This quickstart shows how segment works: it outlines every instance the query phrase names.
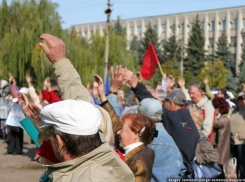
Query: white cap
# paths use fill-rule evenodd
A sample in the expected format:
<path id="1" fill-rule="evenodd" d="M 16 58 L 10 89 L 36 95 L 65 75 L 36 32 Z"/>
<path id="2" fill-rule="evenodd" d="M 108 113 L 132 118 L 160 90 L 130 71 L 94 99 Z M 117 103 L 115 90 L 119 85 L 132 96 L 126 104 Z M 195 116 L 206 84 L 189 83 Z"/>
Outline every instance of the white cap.
<path id="1" fill-rule="evenodd" d="M 26 95 L 29 93 L 28 88 L 24 87 L 22 87 L 19 91 L 19 93 L 22 93 Z"/>
<path id="2" fill-rule="evenodd" d="M 100 112 L 95 106 L 88 102 L 80 100 L 64 100 L 66 101 L 62 101 L 51 104 L 44 107 L 41 111 L 41 117 L 42 121 L 46 124 L 41 127 L 52 126 L 56 129 L 60 131 L 68 134 L 77 135 L 92 135 L 98 132 L 99 127 L 101 122 L 101 114 Z"/>

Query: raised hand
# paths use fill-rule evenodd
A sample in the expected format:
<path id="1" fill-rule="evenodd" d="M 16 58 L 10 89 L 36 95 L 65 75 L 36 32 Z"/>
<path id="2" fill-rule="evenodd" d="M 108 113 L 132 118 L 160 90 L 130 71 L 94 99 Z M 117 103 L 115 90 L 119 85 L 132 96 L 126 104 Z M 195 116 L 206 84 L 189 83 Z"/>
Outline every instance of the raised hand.
<path id="1" fill-rule="evenodd" d="M 31 113 L 30 112 L 28 108 L 28 106 L 29 102 L 27 98 L 23 93 L 19 93 L 19 97 L 23 112 L 25 116 L 30 118 Z"/>
<path id="2" fill-rule="evenodd" d="M 66 54 L 65 53 L 66 47 L 64 42 L 56 37 L 52 35 L 48 34 L 43 34 L 39 37 L 42 39 L 46 41 L 49 46 L 49 48 L 46 44 L 42 43 L 39 43 L 40 46 L 47 56 L 52 63 L 54 63 L 62 59 L 66 58 Z"/>
<path id="3" fill-rule="evenodd" d="M 27 82 L 29 82 L 27 83 L 31 82 L 31 77 L 28 75 L 25 76 Z"/>
<path id="4" fill-rule="evenodd" d="M 28 75 L 25 76 L 25 77 L 29 87 L 33 86 L 32 85 L 31 81 L 31 77 Z"/>
<path id="5" fill-rule="evenodd" d="M 179 84 L 181 88 L 185 88 L 185 79 L 184 78 L 180 76 L 178 80 L 178 84 Z"/>
<path id="6" fill-rule="evenodd" d="M 41 114 L 40 116 L 41 109 L 39 108 L 34 104 L 28 104 L 28 109 L 30 113 L 29 117 L 28 115 L 29 118 L 33 123 L 39 132 L 43 132 L 45 131 L 41 128 L 40 130 L 40 127 L 44 125 L 44 124 L 41 119 Z"/>
<path id="7" fill-rule="evenodd" d="M 138 81 L 136 77 L 132 71 L 131 70 L 127 70 L 124 76 L 125 82 L 126 83 L 131 87 L 134 88 L 137 86 Z"/>
<path id="8" fill-rule="evenodd" d="M 10 85 L 12 81 L 13 83 L 14 77 L 9 71 L 9 81 Z"/>
<path id="9" fill-rule="evenodd" d="M 105 93 L 105 88 L 103 82 L 103 80 L 99 75 L 95 74 L 94 76 L 96 83 L 97 81 L 98 87 L 98 93 L 101 100 L 103 102 L 107 100 Z"/>
<path id="10" fill-rule="evenodd" d="M 204 80 L 203 80 L 205 85 L 208 85 L 209 83 L 209 81 L 207 77 L 205 77 Z"/>
<path id="11" fill-rule="evenodd" d="M 119 66 L 116 66 L 115 71 L 115 73 L 113 67 L 111 67 L 111 81 L 110 90 L 116 92 L 126 84 L 128 80 L 126 79 L 125 78 L 125 77 L 127 70 L 126 68 L 122 68 L 120 64 Z"/>
<path id="12" fill-rule="evenodd" d="M 46 89 L 50 88 L 50 77 L 47 77 L 44 82 L 44 84 L 43 89 L 48 90 Z"/>

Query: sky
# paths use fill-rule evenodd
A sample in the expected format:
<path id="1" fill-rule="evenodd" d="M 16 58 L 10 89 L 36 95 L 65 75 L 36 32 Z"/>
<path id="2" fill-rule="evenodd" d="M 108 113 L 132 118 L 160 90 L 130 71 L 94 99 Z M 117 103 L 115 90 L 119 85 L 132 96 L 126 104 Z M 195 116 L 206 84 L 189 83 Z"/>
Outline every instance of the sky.
<path id="1" fill-rule="evenodd" d="M 141 17 L 172 14 L 188 12 L 195 11 L 208 10 L 241 6 L 245 6 L 245 0 L 111 0 L 112 7 L 111 20 L 115 20 L 119 15 L 121 19 L 125 19 Z M 59 6 L 57 10 L 59 13 L 63 21 L 62 26 L 64 28 L 69 28 L 73 25 L 90 23 L 99 22 L 104 22 L 107 18 L 104 11 L 107 7 L 107 0 L 50 0 L 53 2 L 57 3 Z"/>

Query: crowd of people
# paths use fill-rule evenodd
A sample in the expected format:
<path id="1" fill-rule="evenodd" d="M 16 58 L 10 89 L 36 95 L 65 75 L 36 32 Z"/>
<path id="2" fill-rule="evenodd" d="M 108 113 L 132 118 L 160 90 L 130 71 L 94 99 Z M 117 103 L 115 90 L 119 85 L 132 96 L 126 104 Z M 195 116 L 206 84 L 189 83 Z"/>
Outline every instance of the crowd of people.
<path id="1" fill-rule="evenodd" d="M 236 178 L 245 179 L 245 158 L 241 156 L 245 151 L 245 92 L 239 93 L 238 99 L 232 98 L 237 107 L 231 106 L 227 100 L 227 95 L 225 89 L 219 89 L 217 97 L 210 92 L 208 78 L 204 78 L 204 87 L 199 81 L 193 81 L 186 87 L 184 78 L 179 77 L 176 84 L 173 75 L 168 75 L 157 85 L 155 89 L 142 83 L 142 79 L 139 72 L 135 74 L 130 70 L 121 66 L 111 67 L 111 76 L 110 91 L 106 94 L 103 78 L 98 75 L 94 75 L 94 81 L 92 85 L 88 84 L 85 88 L 76 69 L 66 57 L 64 42 L 56 37 L 48 34 L 43 34 L 40 38 L 46 41 L 48 45 L 40 43 L 41 48 L 53 64 L 53 69 L 57 79 L 51 83 L 49 76 L 45 80 L 42 90 L 37 94 L 33 86 L 31 77 L 27 75 L 26 79 L 28 87 L 19 89 L 13 75 L 9 72 L 9 82 L 1 79 L 0 86 L 0 96 L 2 100 L 12 100 L 8 103 L 11 113 L 14 107 L 21 107 L 24 115 L 30 119 L 38 132 L 38 141 L 40 145 L 33 160 L 38 160 L 48 168 L 41 177 L 39 181 L 110 181 L 163 182 L 172 179 L 195 179 L 201 177 L 195 172 L 196 166 L 205 165 L 212 169 L 216 166 L 216 172 L 212 178 L 224 179 L 229 177 L 224 167 L 230 163 L 230 158 L 237 158 Z M 23 127 L 19 125 L 11 125 L 9 117 L 3 117 L 1 114 L 1 134 L 8 144 L 6 155 L 22 154 L 23 142 Z M 130 87 L 130 92 L 125 94 L 122 87 Z"/>

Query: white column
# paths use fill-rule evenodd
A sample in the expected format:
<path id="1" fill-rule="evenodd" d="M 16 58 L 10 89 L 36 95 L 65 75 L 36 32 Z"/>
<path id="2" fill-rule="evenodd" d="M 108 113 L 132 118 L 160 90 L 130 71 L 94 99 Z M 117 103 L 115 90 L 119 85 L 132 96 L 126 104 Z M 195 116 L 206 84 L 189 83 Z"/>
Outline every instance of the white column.
<path id="1" fill-rule="evenodd" d="M 232 43 L 231 42 L 230 35 L 231 26 L 231 22 L 229 21 L 231 21 L 230 16 L 230 12 L 231 11 L 227 10 L 226 17 L 226 33 L 228 44 Z"/>
<path id="2" fill-rule="evenodd" d="M 208 26 L 209 21 L 207 13 L 205 13 L 204 24 L 204 31 L 205 43 L 205 47 L 204 45 L 205 50 L 208 50 L 208 47 L 209 41 L 208 33 L 209 29 L 208 28 L 209 24 Z M 207 56 L 208 52 L 208 51 L 205 53 Z"/>
<path id="3" fill-rule="evenodd" d="M 130 28 L 129 21 L 126 21 L 126 35 L 128 41 L 130 37 Z"/>
<path id="4" fill-rule="evenodd" d="M 146 29 L 145 28 L 145 22 L 143 18 L 142 19 L 141 25 L 142 33 L 142 38 L 144 38 L 144 34 Z"/>
<path id="5" fill-rule="evenodd" d="M 134 21 L 134 35 L 138 36 L 138 30 L 136 21 Z"/>
<path id="6" fill-rule="evenodd" d="M 241 60 L 242 48 L 241 46 L 242 42 L 242 37 L 241 33 L 243 26 L 243 21 L 241 9 L 239 9 L 238 11 L 238 15 L 237 22 L 238 20 L 237 31 L 237 39 L 236 54 L 236 69 L 238 73 L 239 71 L 239 67 L 238 69 Z"/>
<path id="7" fill-rule="evenodd" d="M 178 41 L 179 31 L 179 24 L 178 17 L 176 14 L 175 19 L 175 34 Z"/>
<path id="8" fill-rule="evenodd" d="M 186 15 L 184 17 L 184 28 L 183 37 L 184 43 L 183 47 L 185 47 L 188 43 L 188 19 Z"/>
<path id="9" fill-rule="evenodd" d="M 102 24 L 100 24 L 99 27 L 99 34 L 100 36 L 104 36 L 103 27 L 102 29 Z"/>
<path id="10" fill-rule="evenodd" d="M 170 36 L 171 29 L 170 28 L 170 21 L 168 15 L 166 18 L 166 39 L 164 40 L 168 40 Z"/>
<path id="11" fill-rule="evenodd" d="M 159 16 L 157 19 L 157 32 L 158 36 L 159 40 L 158 38 L 159 44 L 161 42 L 160 37 L 162 30 L 161 24 L 161 20 Z"/>
<path id="12" fill-rule="evenodd" d="M 215 24 L 214 31 L 214 53 L 217 49 L 217 44 L 219 36 L 219 19 L 218 12 L 216 12 L 215 15 L 215 19 L 214 26 Z"/>
<path id="13" fill-rule="evenodd" d="M 87 25 L 87 37 L 88 41 L 90 38 L 90 33 L 91 35 L 90 31 L 90 27 L 91 26 Z"/>

